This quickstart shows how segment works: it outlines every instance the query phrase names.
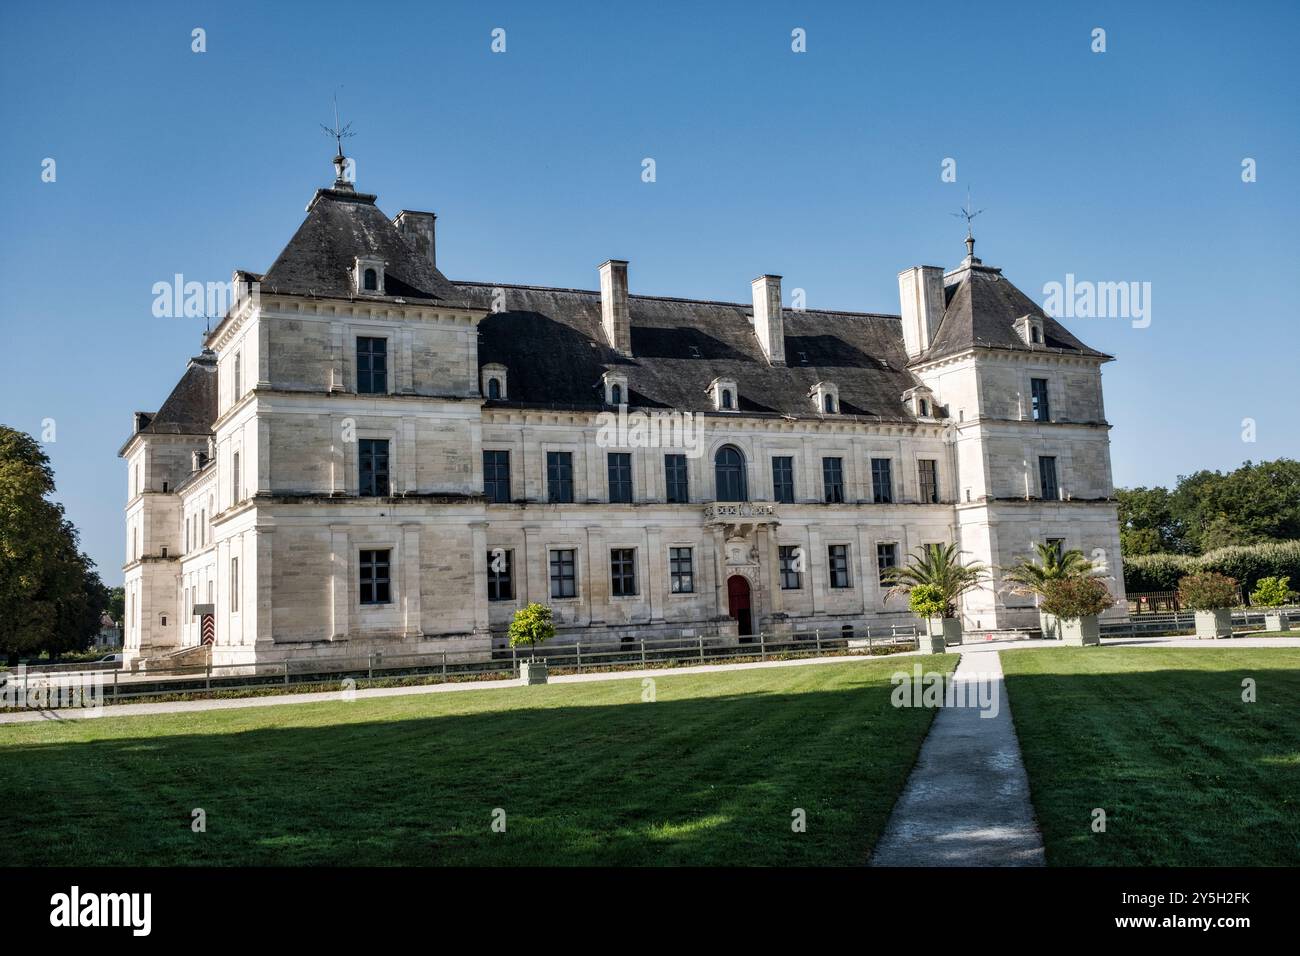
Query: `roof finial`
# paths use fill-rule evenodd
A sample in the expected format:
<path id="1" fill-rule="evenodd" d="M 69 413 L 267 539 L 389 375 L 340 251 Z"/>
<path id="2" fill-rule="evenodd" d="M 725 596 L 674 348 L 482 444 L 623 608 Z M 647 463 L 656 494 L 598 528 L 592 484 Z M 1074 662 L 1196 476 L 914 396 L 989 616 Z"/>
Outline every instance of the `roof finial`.
<path id="1" fill-rule="evenodd" d="M 337 153 L 333 161 L 336 172 L 335 188 L 341 188 L 352 189 L 352 184 L 346 173 L 349 164 L 342 150 L 342 140 L 356 135 L 351 129 L 351 122 L 340 126 L 336 89 L 333 99 L 334 109 L 334 126 L 330 127 L 321 124 L 322 131 L 335 138 L 337 145 Z"/>
<path id="2" fill-rule="evenodd" d="M 968 187 L 967 201 L 962 210 L 951 215 L 965 219 L 967 226 L 967 234 L 965 240 L 967 248 L 967 260 L 976 262 L 973 251 L 975 242 L 973 235 L 972 224 L 973 219 L 985 210 L 972 210 L 970 191 Z"/>

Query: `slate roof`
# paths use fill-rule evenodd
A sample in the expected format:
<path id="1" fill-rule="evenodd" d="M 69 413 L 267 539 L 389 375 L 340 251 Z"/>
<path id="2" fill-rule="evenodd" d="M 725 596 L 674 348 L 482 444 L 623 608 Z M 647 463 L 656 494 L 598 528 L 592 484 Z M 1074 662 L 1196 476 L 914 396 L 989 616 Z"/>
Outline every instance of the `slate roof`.
<path id="1" fill-rule="evenodd" d="M 138 432 L 145 434 L 208 434 L 217 416 L 217 370 L 215 353 L 207 350 L 191 359 L 185 373 L 159 409 Z"/>
<path id="2" fill-rule="evenodd" d="M 307 217 L 261 279 L 262 291 L 323 297 L 422 300 L 463 306 L 448 279 L 404 240 L 396 227 L 375 204 L 376 196 L 337 186 L 318 190 L 307 208 Z M 373 256 L 385 261 L 385 296 L 356 295 L 350 274 L 357 256 Z"/>
<path id="3" fill-rule="evenodd" d="M 706 389 L 715 377 L 736 380 L 741 413 L 818 417 L 808 390 L 823 379 L 838 386 L 842 414 L 893 420 L 912 420 L 901 394 L 919 383 L 907 369 L 899 317 L 879 314 L 824 311 L 785 312 L 786 368 L 769 366 L 752 328 L 752 304 L 629 295 L 632 359 L 621 356 L 608 347 L 601 322 L 600 294 L 596 291 L 462 282 L 455 285 L 472 305 L 490 309 L 494 287 L 504 289 L 506 311 L 488 315 L 479 325 L 480 363 L 501 363 L 508 368 L 508 400 L 500 403 L 566 407 L 603 406 L 601 376 L 609 369 L 627 374 L 630 406 L 710 412 L 714 407 Z"/>
<path id="4" fill-rule="evenodd" d="M 1041 351 L 1042 347 L 1030 347 L 1013 327 L 1016 320 L 1029 314 L 1043 321 L 1044 347 L 1105 358 L 1110 356 L 1086 346 L 1003 276 L 1000 269 L 982 265 L 977 258 L 945 276 L 945 312 L 929 348 L 915 362 L 924 362 L 959 353 L 974 347 L 1005 349 L 1021 351 Z"/>

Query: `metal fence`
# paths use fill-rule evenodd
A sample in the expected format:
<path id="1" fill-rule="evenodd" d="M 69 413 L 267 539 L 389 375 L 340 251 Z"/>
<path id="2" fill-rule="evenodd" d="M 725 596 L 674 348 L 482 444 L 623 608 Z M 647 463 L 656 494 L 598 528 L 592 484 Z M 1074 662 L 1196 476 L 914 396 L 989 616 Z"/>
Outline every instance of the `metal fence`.
<path id="1" fill-rule="evenodd" d="M 323 661 L 289 660 L 273 663 L 156 667 L 140 673 L 125 672 L 115 665 L 96 667 L 83 664 L 49 665 L 9 676 L 22 685 L 25 698 L 43 682 L 53 683 L 102 672 L 105 703 L 173 697 L 195 697 L 296 688 L 296 692 L 339 688 L 345 681 L 378 683 L 398 681 L 411 684 L 517 678 L 521 661 L 533 656 L 527 649 L 495 648 L 488 659 L 473 660 L 464 652 L 412 655 L 371 654 L 364 657 Z M 554 672 L 575 672 L 807 657 L 835 654 L 867 655 L 913 647 L 919 641 L 915 625 L 845 625 L 838 629 L 817 629 L 780 635 L 762 634 L 739 638 L 700 634 L 691 638 L 639 639 L 561 644 L 539 647 L 535 656 L 545 659 Z"/>

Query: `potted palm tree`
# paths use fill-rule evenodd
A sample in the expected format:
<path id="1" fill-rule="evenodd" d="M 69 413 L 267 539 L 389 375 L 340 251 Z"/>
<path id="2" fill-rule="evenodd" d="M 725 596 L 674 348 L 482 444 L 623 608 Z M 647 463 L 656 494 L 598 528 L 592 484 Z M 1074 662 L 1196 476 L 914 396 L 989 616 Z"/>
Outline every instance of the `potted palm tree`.
<path id="1" fill-rule="evenodd" d="M 1099 615 L 1115 603 L 1105 585 L 1096 577 L 1077 575 L 1050 580 L 1044 586 L 1043 609 L 1057 619 L 1060 638 L 1065 644 L 1077 646 L 1095 645 L 1100 643 Z"/>
<path id="2" fill-rule="evenodd" d="M 1289 588 L 1289 576 L 1261 578 L 1250 596 L 1251 605 L 1264 608 L 1264 631 L 1273 632 L 1290 631 L 1287 615 L 1279 610 L 1293 598 Z"/>
<path id="3" fill-rule="evenodd" d="M 1232 636 L 1231 609 L 1239 603 L 1237 580 L 1215 572 L 1197 572 L 1183 577 L 1179 582 L 1178 597 L 1180 605 L 1195 611 L 1196 637 L 1213 639 Z"/>
<path id="4" fill-rule="evenodd" d="M 980 585 L 987 569 L 977 563 L 963 565 L 960 558 L 961 553 L 955 544 L 930 544 L 913 553 L 907 565 L 887 570 L 885 580 L 890 586 L 886 596 L 906 595 L 913 611 L 926 619 L 930 653 L 943 653 L 948 644 L 962 644 L 962 628 L 958 615 L 958 602 L 963 595 Z M 932 622 L 937 617 L 941 622 L 937 630 Z"/>
<path id="5" fill-rule="evenodd" d="M 538 603 L 531 603 L 515 612 L 508 633 L 510 647 L 528 646 L 530 652 L 529 659 L 520 663 L 520 676 L 525 684 L 546 684 L 548 679 L 548 668 L 546 660 L 536 658 L 536 648 L 555 635 L 555 630 L 551 607 Z"/>
<path id="6" fill-rule="evenodd" d="M 1090 576 L 1093 572 L 1093 567 L 1081 550 L 1073 549 L 1064 552 L 1054 546 L 1036 542 L 1035 547 L 1039 562 L 1026 558 L 1004 572 L 1004 580 L 1010 585 L 1009 590 L 1013 593 L 1034 596 L 1038 603 L 1040 627 L 1044 638 L 1053 640 L 1060 639 L 1057 617 L 1042 608 L 1047 586 L 1051 581 Z"/>

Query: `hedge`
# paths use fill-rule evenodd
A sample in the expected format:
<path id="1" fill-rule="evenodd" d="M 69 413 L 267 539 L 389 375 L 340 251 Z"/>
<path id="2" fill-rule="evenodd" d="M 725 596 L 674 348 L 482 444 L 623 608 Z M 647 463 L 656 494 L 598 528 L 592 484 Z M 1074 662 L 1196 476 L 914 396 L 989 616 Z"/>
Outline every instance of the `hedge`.
<path id="1" fill-rule="evenodd" d="M 1125 590 L 1132 593 L 1172 591 L 1177 589 L 1179 579 L 1187 574 L 1200 571 L 1213 571 L 1235 578 L 1248 594 L 1262 577 L 1290 575 L 1293 581 L 1300 580 L 1300 541 L 1286 541 L 1242 546 L 1231 546 L 1213 550 L 1201 556 L 1158 554 L 1127 558 L 1124 562 Z"/>

